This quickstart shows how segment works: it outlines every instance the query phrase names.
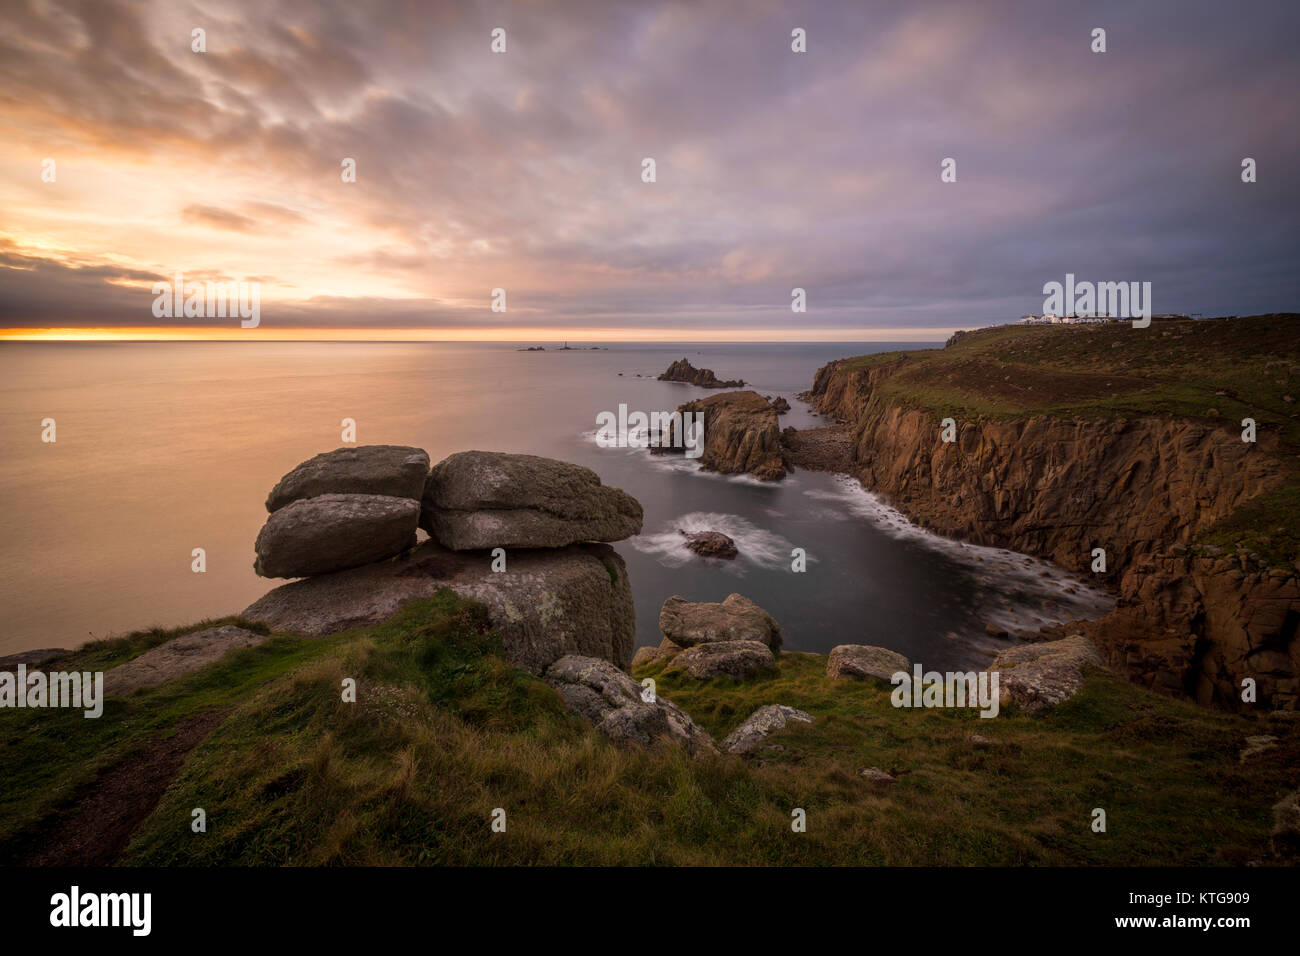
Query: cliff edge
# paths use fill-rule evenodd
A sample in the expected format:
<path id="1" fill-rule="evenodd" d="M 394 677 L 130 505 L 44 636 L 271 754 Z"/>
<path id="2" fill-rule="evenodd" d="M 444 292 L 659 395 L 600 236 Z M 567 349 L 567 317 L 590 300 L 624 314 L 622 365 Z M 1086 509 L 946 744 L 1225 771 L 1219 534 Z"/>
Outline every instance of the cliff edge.
<path id="1" fill-rule="evenodd" d="M 1116 613 L 1080 628 L 1099 644 L 1109 664 L 1146 686 L 1232 709 L 1247 709 L 1242 681 L 1253 677 L 1260 707 L 1295 710 L 1300 693 L 1300 537 L 1300 416 L 1293 403 L 1300 384 L 1300 316 L 1274 316 L 1158 323 L 1145 330 L 1126 325 L 1001 327 L 955 336 L 944 349 L 876 354 L 823 366 L 805 397 L 818 411 L 849 423 L 851 473 L 921 524 L 940 533 L 1049 558 L 1067 568 L 1101 577 L 1119 594 Z"/>

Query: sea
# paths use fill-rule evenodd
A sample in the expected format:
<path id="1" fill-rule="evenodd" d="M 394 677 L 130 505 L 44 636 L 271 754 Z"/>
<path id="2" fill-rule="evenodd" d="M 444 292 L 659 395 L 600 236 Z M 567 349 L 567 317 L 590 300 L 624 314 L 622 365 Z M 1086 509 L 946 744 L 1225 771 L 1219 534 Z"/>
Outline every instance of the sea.
<path id="1" fill-rule="evenodd" d="M 42 647 L 67 647 L 152 626 L 170 627 L 237 613 L 278 583 L 255 576 L 253 542 L 265 518 L 265 495 L 299 461 L 341 446 L 346 420 L 355 423 L 355 443 L 418 445 L 436 462 L 453 452 L 474 449 L 535 454 L 580 463 L 639 499 L 646 515 L 642 534 L 614 545 L 627 563 L 636 605 L 638 646 L 659 643 L 658 610 L 669 595 L 718 602 L 735 591 L 759 603 L 782 623 L 785 650 L 824 652 L 839 644 L 880 644 L 936 670 L 984 666 L 1008 640 L 989 634 L 1105 614 L 1112 599 L 1059 567 L 1010 551 L 974 546 L 925 532 L 849 476 L 797 471 L 779 483 L 706 473 L 691 459 L 596 443 L 600 413 L 669 411 L 710 391 L 655 378 L 679 358 L 793 404 L 781 424 L 808 427 L 827 423 L 796 398 L 829 360 L 880 351 L 934 346 L 928 343 L 616 344 L 523 352 L 524 343 L 268 342 L 26 342 L 0 346 L 0 655 Z M 718 530 L 734 538 L 740 553 L 733 561 L 700 558 L 684 548 L 682 531 Z M 806 554 L 805 571 L 794 571 L 796 548 Z M 201 547 L 206 570 L 192 570 Z"/>

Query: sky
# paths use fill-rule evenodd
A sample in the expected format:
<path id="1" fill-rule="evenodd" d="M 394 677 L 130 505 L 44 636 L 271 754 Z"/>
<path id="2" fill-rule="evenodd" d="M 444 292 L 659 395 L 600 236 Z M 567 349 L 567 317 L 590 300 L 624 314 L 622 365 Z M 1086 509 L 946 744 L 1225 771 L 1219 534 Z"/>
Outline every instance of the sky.
<path id="1" fill-rule="evenodd" d="M 1153 311 L 1218 315 L 1300 310 L 1299 62 L 1300 4 L 1290 0 L 846 2 L 424 2 L 4 0 L 0 4 L 0 331 L 0 337 L 27 335 L 633 340 L 926 340 L 1043 311 L 1043 284 L 1066 279 L 1151 282 Z M 259 290 L 260 324 L 245 330 L 235 318 L 155 318 L 153 285 L 181 273 L 186 281 L 249 282 Z M 807 312 L 791 311 L 793 288 L 805 289 Z M 1257 182 L 1241 182 L 1245 157 L 1256 160 Z M 941 162 L 955 159 L 956 182 L 941 182 Z M 794 29 L 806 31 L 806 53 L 791 50 Z M 1093 29 L 1105 29 L 1106 52 L 1093 52 Z M 505 53 L 492 52 L 495 28 L 505 30 Z M 643 159 L 655 160 L 655 182 L 643 182 Z M 491 310 L 496 288 L 505 289 L 505 312 Z M 355 182 L 344 182 L 343 160 L 355 160 Z M 194 51 L 194 29 L 204 30 L 205 52 Z"/>

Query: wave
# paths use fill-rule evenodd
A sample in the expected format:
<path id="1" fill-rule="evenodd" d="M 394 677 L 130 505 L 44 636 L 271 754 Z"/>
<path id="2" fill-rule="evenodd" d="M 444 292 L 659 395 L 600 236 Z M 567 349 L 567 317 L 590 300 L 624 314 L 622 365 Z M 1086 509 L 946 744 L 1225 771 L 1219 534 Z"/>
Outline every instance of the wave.
<path id="1" fill-rule="evenodd" d="M 851 515 L 866 520 L 887 536 L 935 551 L 959 567 L 975 586 L 973 610 L 989 627 L 1012 634 L 1076 620 L 1091 620 L 1105 616 L 1116 606 L 1112 595 L 1079 576 L 1049 562 L 1011 550 L 965 543 L 930 532 L 847 475 L 834 475 L 834 490 L 808 489 L 803 493 L 812 500 L 829 502 Z"/>
<path id="2" fill-rule="evenodd" d="M 748 565 L 775 570 L 788 568 L 791 557 L 792 543 L 780 535 L 760 527 L 742 516 L 734 514 L 697 511 L 682 515 L 668 522 L 657 532 L 635 536 L 627 542 L 637 550 L 655 556 L 664 566 L 677 567 L 693 562 L 706 562 L 711 566 L 726 569 L 742 577 Z M 681 531 L 691 534 L 707 531 L 718 531 L 733 539 L 739 553 L 736 559 L 707 558 L 697 555 L 685 546 L 686 538 Z M 816 559 L 810 555 L 807 560 L 811 563 Z"/>

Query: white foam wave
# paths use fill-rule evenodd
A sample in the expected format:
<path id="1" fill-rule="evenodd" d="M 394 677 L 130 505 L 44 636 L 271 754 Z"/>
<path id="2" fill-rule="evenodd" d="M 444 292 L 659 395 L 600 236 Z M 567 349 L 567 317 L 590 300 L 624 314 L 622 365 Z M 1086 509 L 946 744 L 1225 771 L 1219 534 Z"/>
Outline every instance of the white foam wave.
<path id="1" fill-rule="evenodd" d="M 792 545 L 786 538 L 758 526 L 740 515 L 699 511 L 685 514 L 668 522 L 658 531 L 633 537 L 627 542 L 639 551 L 655 556 L 662 565 L 676 568 L 688 563 L 705 561 L 711 566 L 723 568 L 743 576 L 747 566 L 752 565 L 768 569 L 788 568 Z M 704 531 L 717 531 L 733 539 L 739 552 L 736 559 L 704 558 L 686 548 L 686 535 Z M 814 562 L 815 558 L 810 554 L 807 561 Z"/>
<path id="2" fill-rule="evenodd" d="M 978 588 L 974 596 L 976 614 L 992 628 L 1014 634 L 1021 631 L 1035 631 L 1044 626 L 1102 617 L 1113 609 L 1114 601 L 1110 594 L 1078 576 L 1047 561 L 1005 549 L 970 544 L 937 535 L 921 527 L 849 476 L 835 475 L 834 490 L 808 489 L 803 493 L 814 500 L 832 502 L 853 515 L 866 520 L 891 537 L 933 550 L 962 566 Z"/>

